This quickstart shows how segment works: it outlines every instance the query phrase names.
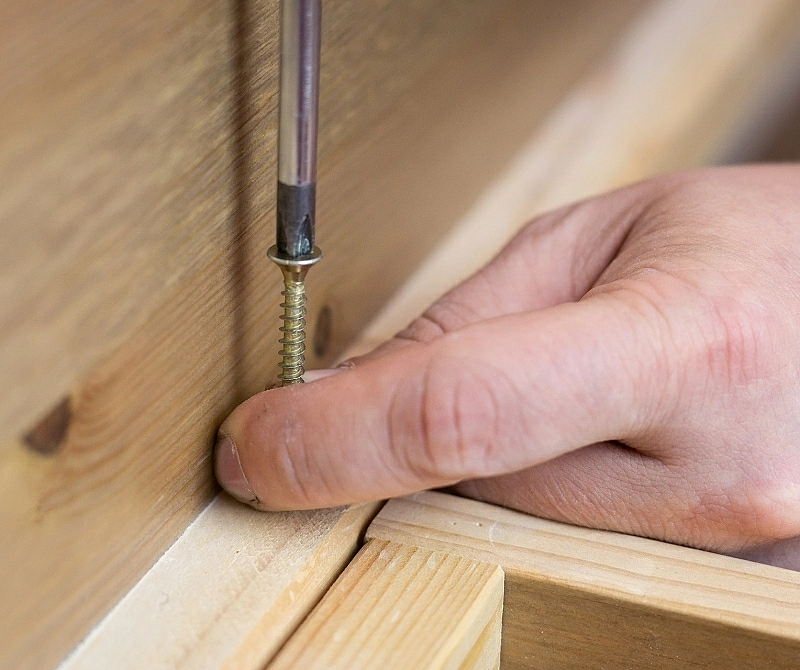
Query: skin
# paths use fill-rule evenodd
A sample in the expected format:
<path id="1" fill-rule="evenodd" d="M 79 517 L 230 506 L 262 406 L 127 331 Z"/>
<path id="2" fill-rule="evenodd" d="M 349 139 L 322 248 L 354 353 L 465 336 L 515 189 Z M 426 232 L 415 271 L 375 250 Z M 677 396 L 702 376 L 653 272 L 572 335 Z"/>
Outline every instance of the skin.
<path id="1" fill-rule="evenodd" d="M 221 427 L 216 459 L 219 481 L 236 497 L 264 510 L 308 509 L 376 499 L 450 485 L 459 493 L 552 519 L 629 533 L 800 569 L 800 166 L 745 166 L 668 174 L 537 217 L 485 268 L 446 295 L 393 340 L 372 353 L 304 385 L 262 392 L 237 407 Z"/>

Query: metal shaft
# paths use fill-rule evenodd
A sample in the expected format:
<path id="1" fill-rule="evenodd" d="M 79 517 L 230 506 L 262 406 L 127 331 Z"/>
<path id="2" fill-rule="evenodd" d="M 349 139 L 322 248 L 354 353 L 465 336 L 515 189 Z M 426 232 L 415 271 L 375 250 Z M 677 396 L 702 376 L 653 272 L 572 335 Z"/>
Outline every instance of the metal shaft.
<path id="1" fill-rule="evenodd" d="M 288 258 L 303 256 L 312 253 L 314 245 L 317 157 L 317 140 L 320 50 L 321 0 L 281 0 L 281 40 L 278 160 L 277 227 L 276 244 L 278 253 Z"/>
<path id="2" fill-rule="evenodd" d="M 305 317 L 306 313 L 305 278 L 308 269 L 321 258 L 321 252 L 315 245 L 316 174 L 320 48 L 321 0 L 281 0 L 281 41 L 276 245 L 269 249 L 268 255 L 281 269 L 284 279 L 281 349 L 280 380 L 283 386 L 302 383 L 305 363 Z"/>

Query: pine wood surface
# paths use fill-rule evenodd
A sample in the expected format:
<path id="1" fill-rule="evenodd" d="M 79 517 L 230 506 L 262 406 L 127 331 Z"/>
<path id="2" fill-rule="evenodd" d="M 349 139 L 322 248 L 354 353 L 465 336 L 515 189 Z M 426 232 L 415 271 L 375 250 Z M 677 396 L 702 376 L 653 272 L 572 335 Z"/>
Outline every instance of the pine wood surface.
<path id="1" fill-rule="evenodd" d="M 101 3 L 97 0 L 7 2 L 0 7 L 0 384 L 0 538 L 0 599 L 5 605 L 0 635 L 0 668 L 52 667 L 137 580 L 209 501 L 214 491 L 209 458 L 215 428 L 235 404 L 264 387 L 274 371 L 280 275 L 265 259 L 273 228 L 277 32 L 275 0 Z M 311 366 L 332 359 L 474 199 L 534 128 L 644 5 L 644 0 L 618 0 L 600 7 L 588 0 L 561 5 L 540 0 L 354 1 L 324 5 L 319 194 L 319 240 L 328 258 L 309 277 Z M 326 306 L 333 328 L 315 340 L 317 315 Z"/>
<path id="2" fill-rule="evenodd" d="M 571 526 L 436 492 L 425 492 L 387 502 L 368 529 L 366 538 L 404 543 L 484 561 L 496 561 L 506 572 L 502 659 L 503 668 L 523 667 L 581 669 L 603 667 L 626 668 L 791 668 L 800 657 L 800 573 L 637 537 Z"/>
<path id="3" fill-rule="evenodd" d="M 422 668 L 429 670 L 479 670 L 500 668 L 500 623 L 503 605 L 503 571 L 497 566 L 402 544 L 377 540 L 368 542 L 270 665 L 268 670 L 287 670 L 291 668 L 309 668 L 379 670 Z"/>
<path id="4" fill-rule="evenodd" d="M 145 668 L 217 668 L 261 670 L 320 599 L 355 554 L 366 527 L 381 505 L 371 504 L 311 512 L 263 515 L 222 494 L 208 507 L 61 666 L 60 670 L 113 667 L 117 670 Z"/>

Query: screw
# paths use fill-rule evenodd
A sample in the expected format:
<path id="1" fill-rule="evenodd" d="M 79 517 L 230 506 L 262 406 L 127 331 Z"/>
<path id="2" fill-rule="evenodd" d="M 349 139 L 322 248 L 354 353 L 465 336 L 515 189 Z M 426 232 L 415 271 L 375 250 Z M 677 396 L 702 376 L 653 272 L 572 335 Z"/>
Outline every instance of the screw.
<path id="1" fill-rule="evenodd" d="M 279 330 L 284 333 L 279 342 L 282 346 L 280 353 L 282 360 L 280 364 L 283 372 L 278 376 L 282 386 L 301 383 L 304 372 L 305 353 L 305 331 L 306 299 L 304 279 L 298 277 L 296 273 L 284 269 L 284 284 L 285 288 L 282 294 L 286 300 L 280 305 L 284 311 L 281 317 L 283 324 Z"/>
<path id="2" fill-rule="evenodd" d="M 283 312 L 280 318 L 284 322 L 280 329 L 283 334 L 279 341 L 281 348 L 279 354 L 281 358 L 280 367 L 282 372 L 277 376 L 282 386 L 303 383 L 305 356 L 305 325 L 306 307 L 305 278 L 309 268 L 321 259 L 321 251 L 315 246 L 311 254 L 294 258 L 290 258 L 279 254 L 275 245 L 268 250 L 268 257 L 279 266 L 283 274 L 284 284 L 284 301 L 281 305 Z"/>

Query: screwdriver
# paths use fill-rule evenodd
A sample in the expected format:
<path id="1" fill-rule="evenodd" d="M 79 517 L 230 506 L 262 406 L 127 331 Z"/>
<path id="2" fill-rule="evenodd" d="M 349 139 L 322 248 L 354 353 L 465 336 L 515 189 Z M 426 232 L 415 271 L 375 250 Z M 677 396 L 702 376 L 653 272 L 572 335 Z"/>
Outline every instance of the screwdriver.
<path id="1" fill-rule="evenodd" d="M 303 382 L 305 358 L 305 330 L 306 303 L 305 280 L 308 269 L 322 258 L 322 252 L 315 245 L 315 224 L 321 7 L 321 0 L 280 0 L 280 66 L 276 243 L 268 251 L 268 257 L 280 267 L 284 279 L 282 325 L 280 373 L 278 377 L 282 387 Z"/>

